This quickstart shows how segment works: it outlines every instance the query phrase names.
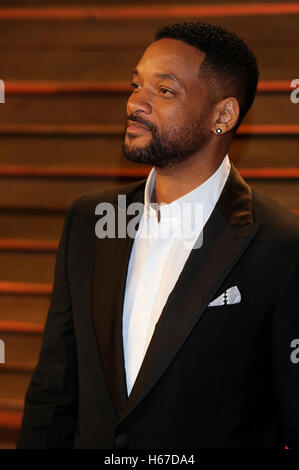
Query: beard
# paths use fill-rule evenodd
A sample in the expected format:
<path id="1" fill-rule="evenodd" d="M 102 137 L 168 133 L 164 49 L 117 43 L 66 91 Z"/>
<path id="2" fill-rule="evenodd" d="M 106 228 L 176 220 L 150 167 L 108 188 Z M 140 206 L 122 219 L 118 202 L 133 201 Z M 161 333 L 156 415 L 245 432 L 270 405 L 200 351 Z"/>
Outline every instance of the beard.
<path id="1" fill-rule="evenodd" d="M 187 160 L 198 151 L 202 148 L 207 138 L 207 133 L 205 129 L 204 124 L 207 115 L 203 112 L 199 119 L 191 122 L 190 126 L 174 127 L 170 126 L 166 131 L 159 132 L 157 127 L 138 116 L 129 116 L 128 119 L 132 121 L 139 122 L 152 132 L 152 137 L 149 143 L 142 147 L 134 146 L 129 143 L 124 142 L 122 148 L 123 153 L 126 158 L 131 161 L 137 163 L 147 164 L 161 168 L 169 167 Z M 131 142 L 138 137 L 127 134 L 127 138 Z"/>

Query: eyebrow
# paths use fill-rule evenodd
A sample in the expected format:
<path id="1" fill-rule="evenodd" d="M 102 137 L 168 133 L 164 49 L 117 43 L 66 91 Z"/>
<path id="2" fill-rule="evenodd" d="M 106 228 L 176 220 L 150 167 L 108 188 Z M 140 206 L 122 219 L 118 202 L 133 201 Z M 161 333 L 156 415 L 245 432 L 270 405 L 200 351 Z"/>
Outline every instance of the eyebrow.
<path id="1" fill-rule="evenodd" d="M 166 79 L 170 79 L 176 82 L 180 86 L 182 86 L 179 80 L 174 74 L 170 73 L 157 73 L 154 75 L 158 78 Z M 139 76 L 139 73 L 137 69 L 134 69 L 133 71 L 133 75 L 135 75 Z"/>

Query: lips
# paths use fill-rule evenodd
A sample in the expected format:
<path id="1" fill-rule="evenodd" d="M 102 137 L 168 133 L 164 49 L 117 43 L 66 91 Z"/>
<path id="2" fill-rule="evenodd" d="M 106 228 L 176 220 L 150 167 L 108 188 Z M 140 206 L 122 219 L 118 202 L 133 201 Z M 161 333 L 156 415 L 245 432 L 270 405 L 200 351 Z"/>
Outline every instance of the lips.
<path id="1" fill-rule="evenodd" d="M 150 132 L 149 129 L 140 123 L 138 122 L 128 120 L 127 131 L 127 132 L 137 134 L 141 134 L 145 133 Z"/>

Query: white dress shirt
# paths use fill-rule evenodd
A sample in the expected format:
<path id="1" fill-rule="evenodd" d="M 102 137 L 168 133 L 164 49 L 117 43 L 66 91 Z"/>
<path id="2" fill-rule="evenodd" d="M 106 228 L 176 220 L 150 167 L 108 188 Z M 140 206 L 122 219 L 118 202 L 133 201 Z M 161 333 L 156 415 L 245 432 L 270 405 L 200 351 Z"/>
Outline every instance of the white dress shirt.
<path id="1" fill-rule="evenodd" d="M 169 204 L 160 205 L 160 221 L 158 222 L 157 207 L 151 202 L 155 184 L 155 168 L 151 170 L 146 182 L 144 197 L 144 211 L 133 244 L 128 267 L 123 312 L 123 346 L 128 396 L 130 394 L 154 331 L 156 325 L 169 295 L 173 289 L 190 253 L 212 212 L 224 186 L 230 171 L 230 162 L 227 154 L 221 164 L 213 175 L 195 189 Z M 189 231 L 185 232 L 187 226 Z"/>

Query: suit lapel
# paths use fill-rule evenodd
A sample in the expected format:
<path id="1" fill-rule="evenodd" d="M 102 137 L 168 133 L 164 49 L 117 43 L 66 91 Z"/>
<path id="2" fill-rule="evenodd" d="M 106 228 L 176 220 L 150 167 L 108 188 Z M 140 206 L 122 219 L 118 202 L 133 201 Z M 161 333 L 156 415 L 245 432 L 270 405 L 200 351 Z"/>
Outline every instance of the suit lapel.
<path id="1" fill-rule="evenodd" d="M 232 166 L 228 179 L 214 210 L 204 229 L 202 247 L 191 251 L 190 255 L 164 308 L 157 324 L 140 370 L 130 395 L 120 414 L 120 421 L 124 419 L 142 400 L 156 383 L 167 368 L 186 340 L 197 322 L 203 314 L 207 306 L 224 280 L 254 237 L 258 229 L 258 225 L 252 223 L 251 192 L 250 187 L 246 184 L 232 164 Z M 120 330 L 120 319 L 116 327 Z M 123 289 L 121 295 L 123 299 Z"/>
<path id="2" fill-rule="evenodd" d="M 96 239 L 96 248 L 92 289 L 93 313 L 93 321 L 101 360 L 109 392 L 117 415 L 121 412 L 128 398 L 127 394 L 124 363 L 122 337 L 122 312 L 128 263 L 133 240 L 127 236 L 123 238 L 112 238 Z M 116 236 L 118 232 L 118 211 L 120 211 L 126 226 L 134 215 L 127 215 L 127 206 L 132 202 L 138 201 L 143 203 L 144 184 L 138 182 L 135 189 L 127 195 L 126 206 L 119 208 L 117 204 L 117 197 L 111 201 L 115 211 L 115 218 Z M 119 193 L 124 194 L 120 188 Z"/>

